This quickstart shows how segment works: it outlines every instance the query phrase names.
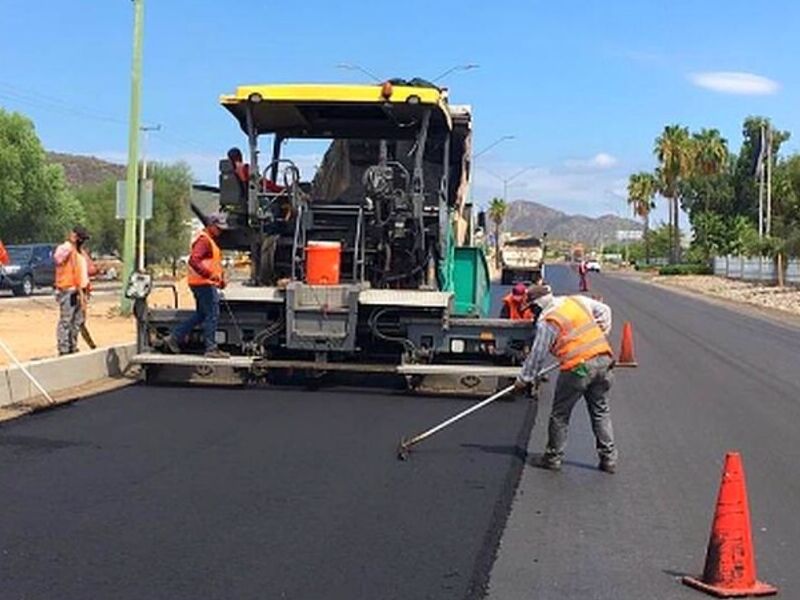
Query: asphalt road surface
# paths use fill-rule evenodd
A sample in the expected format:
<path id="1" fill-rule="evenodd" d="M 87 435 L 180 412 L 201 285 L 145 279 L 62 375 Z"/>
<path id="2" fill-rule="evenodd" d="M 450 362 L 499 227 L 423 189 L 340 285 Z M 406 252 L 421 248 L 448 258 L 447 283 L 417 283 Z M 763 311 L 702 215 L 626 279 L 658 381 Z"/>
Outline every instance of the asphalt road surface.
<path id="1" fill-rule="evenodd" d="M 0 426 L 0 598 L 361 598 L 448 599 L 480 596 L 521 464 L 516 445 L 526 442 L 531 413 L 524 402 L 497 404 L 420 447 L 407 464 L 395 461 L 394 448 L 399 436 L 427 427 L 464 406 L 463 401 L 402 396 L 379 390 L 195 390 L 135 387 Z M 633 321 L 639 370 L 619 371 L 611 405 L 621 457 L 617 475 L 599 473 L 584 409 L 576 407 L 565 468 L 558 474 L 525 467 L 489 582 L 490 599 L 687 599 L 704 597 L 678 583 L 680 574 L 701 572 L 724 452 L 736 448 L 744 456 L 760 578 L 780 587 L 783 598 L 799 597 L 800 483 L 800 331 L 640 283 L 603 275 L 592 277 L 593 289 L 615 309 L 615 347 L 623 319 Z M 575 292 L 578 281 L 563 267 L 552 267 L 547 276 L 561 292 Z M 531 437 L 529 452 L 540 452 L 544 444 L 544 418 Z M 549 410 L 550 383 L 539 415 Z"/>
<path id="2" fill-rule="evenodd" d="M 623 320 L 633 322 L 638 370 L 617 370 L 611 408 L 620 453 L 619 472 L 611 477 L 595 469 L 597 461 L 584 404 L 575 407 L 564 471 L 558 474 L 526 466 L 490 582 L 491 600 L 568 599 L 616 600 L 633 598 L 696 599 L 705 597 L 678 582 L 680 574 L 701 574 L 724 456 L 727 450 L 741 451 L 747 480 L 759 578 L 779 587 L 783 598 L 800 598 L 800 366 L 800 330 L 638 282 L 607 275 L 591 275 L 592 292 L 600 295 L 614 308 L 614 344 L 617 349 Z M 544 390 L 537 423 L 529 449 L 531 454 L 543 451 L 552 384 Z M 551 267 L 547 275 L 559 291 L 575 293 L 578 279 L 564 267 Z"/>
<path id="3" fill-rule="evenodd" d="M 302 599 L 462 599 L 482 596 L 502 528 L 522 467 L 532 416 L 528 401 L 500 402 L 420 445 L 404 463 L 394 455 L 400 436 L 421 431 L 467 406 L 464 400 L 413 397 L 384 390 L 213 389 L 149 388 L 136 386 L 0 425 L 0 599 Z"/>

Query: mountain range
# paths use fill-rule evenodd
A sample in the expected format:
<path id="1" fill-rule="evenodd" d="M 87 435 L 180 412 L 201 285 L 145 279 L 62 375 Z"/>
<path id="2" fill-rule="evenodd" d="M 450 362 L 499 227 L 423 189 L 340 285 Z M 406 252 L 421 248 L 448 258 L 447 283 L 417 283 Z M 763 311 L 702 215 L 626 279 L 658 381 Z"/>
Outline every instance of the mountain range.
<path id="1" fill-rule="evenodd" d="M 596 218 L 579 215 L 571 215 L 532 201 L 519 200 L 510 203 L 503 225 L 505 231 L 517 234 L 527 234 L 539 237 L 546 232 L 550 240 L 561 240 L 569 242 L 580 242 L 590 246 L 595 246 L 616 241 L 616 230 L 638 230 L 643 228 L 640 222 L 611 215 L 606 215 Z M 99 183 L 109 180 L 125 179 L 125 166 L 106 161 L 95 157 L 49 152 L 48 161 L 63 165 L 68 183 L 73 188 Z"/>
<path id="2" fill-rule="evenodd" d="M 536 202 L 520 200 L 510 203 L 503 224 L 504 231 L 516 234 L 527 234 L 540 237 L 546 232 L 550 240 L 560 240 L 572 242 L 580 242 L 586 245 L 595 246 L 616 242 L 617 230 L 640 230 L 644 227 L 640 222 L 610 214 L 594 218 L 583 215 L 571 215 Z"/>

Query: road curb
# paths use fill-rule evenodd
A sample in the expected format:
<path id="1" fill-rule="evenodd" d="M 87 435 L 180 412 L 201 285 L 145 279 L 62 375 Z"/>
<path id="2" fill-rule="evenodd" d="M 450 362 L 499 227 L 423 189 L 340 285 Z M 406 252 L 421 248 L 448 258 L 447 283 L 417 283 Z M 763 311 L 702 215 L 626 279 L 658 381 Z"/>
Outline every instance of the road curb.
<path id="1" fill-rule="evenodd" d="M 32 361 L 24 363 L 25 367 L 52 396 L 64 391 L 85 386 L 98 381 L 111 378 L 121 378 L 128 368 L 135 353 L 135 344 L 131 343 L 112 346 L 62 357 Z M 29 403 L 41 394 L 23 372 L 20 367 L 12 366 L 0 368 L 0 407 Z"/>

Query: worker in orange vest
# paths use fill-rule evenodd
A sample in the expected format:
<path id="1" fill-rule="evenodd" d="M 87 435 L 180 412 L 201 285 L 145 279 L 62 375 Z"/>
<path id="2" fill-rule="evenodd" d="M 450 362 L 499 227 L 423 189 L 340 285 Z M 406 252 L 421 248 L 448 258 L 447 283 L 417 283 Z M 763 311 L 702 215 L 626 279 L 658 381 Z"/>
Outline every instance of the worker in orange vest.
<path id="1" fill-rule="evenodd" d="M 500 318 L 515 320 L 533 320 L 533 310 L 527 299 L 527 286 L 523 283 L 517 283 L 512 289 L 502 300 L 502 305 Z"/>
<path id="2" fill-rule="evenodd" d="M 0 266 L 7 265 L 9 264 L 10 260 L 8 253 L 1 239 L 0 242 Z"/>
<path id="3" fill-rule="evenodd" d="M 224 213 L 214 213 L 208 217 L 206 226 L 195 238 L 192 243 L 189 265 L 188 283 L 195 299 L 196 309 L 192 317 L 177 327 L 173 331 L 163 342 L 172 353 L 180 353 L 180 346 L 197 325 L 202 325 L 205 356 L 212 358 L 225 358 L 230 356 L 218 348 L 216 341 L 216 331 L 219 318 L 220 289 L 225 287 L 221 250 L 218 244 L 218 240 L 227 222 Z"/>
<path id="4" fill-rule="evenodd" d="M 567 439 L 569 421 L 573 408 L 581 397 L 585 398 L 596 442 L 600 469 L 609 473 L 615 473 L 618 453 L 614 443 L 608 396 L 613 380 L 613 353 L 606 336 L 611 331 L 612 317 L 610 306 L 582 295 L 554 297 L 549 286 L 533 286 L 527 291 L 538 317 L 533 346 L 514 385 L 521 391 L 536 381 L 548 354 L 553 354 L 560 366 L 549 423 L 547 445 L 544 455 L 537 465 L 550 470 L 560 470 Z"/>
<path id="5" fill-rule="evenodd" d="M 69 232 L 67 240 L 56 248 L 53 257 L 56 269 L 55 278 L 56 299 L 59 306 L 59 319 L 57 327 L 57 343 L 59 355 L 63 355 L 77 352 L 77 340 L 81 326 L 85 323 L 89 286 L 89 268 L 90 262 L 85 255 L 84 244 L 90 237 L 84 227 L 77 225 Z"/>
<path id="6" fill-rule="evenodd" d="M 579 291 L 584 292 L 589 291 L 588 272 L 588 266 L 586 260 L 581 260 L 578 266 L 578 271 L 580 282 L 579 287 Z"/>

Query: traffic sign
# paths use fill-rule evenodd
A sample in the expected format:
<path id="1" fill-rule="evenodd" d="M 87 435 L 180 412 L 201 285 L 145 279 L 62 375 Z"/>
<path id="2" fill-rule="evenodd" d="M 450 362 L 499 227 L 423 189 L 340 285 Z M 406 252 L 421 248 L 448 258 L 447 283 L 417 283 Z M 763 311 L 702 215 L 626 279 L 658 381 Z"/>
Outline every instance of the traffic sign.
<path id="1" fill-rule="evenodd" d="M 148 179 L 139 181 L 139 191 L 138 212 L 137 219 L 152 219 L 153 211 L 153 179 Z M 127 198 L 126 196 L 127 184 L 126 180 L 116 181 L 116 218 L 122 220 L 126 219 Z"/>

